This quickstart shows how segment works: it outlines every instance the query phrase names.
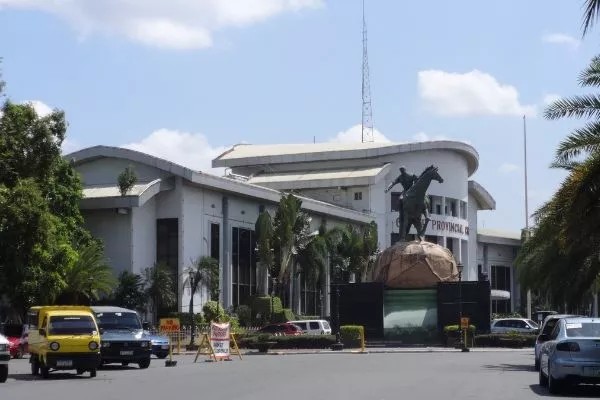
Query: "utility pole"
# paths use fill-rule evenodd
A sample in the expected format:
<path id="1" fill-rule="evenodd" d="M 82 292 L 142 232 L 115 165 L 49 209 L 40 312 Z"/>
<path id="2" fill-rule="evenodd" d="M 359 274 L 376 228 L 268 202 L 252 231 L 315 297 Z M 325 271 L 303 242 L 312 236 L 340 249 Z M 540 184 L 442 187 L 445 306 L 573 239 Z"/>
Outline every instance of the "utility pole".
<path id="1" fill-rule="evenodd" d="M 363 0 L 362 5 L 363 7 L 362 12 L 363 20 L 363 30 L 362 34 L 363 50 L 362 75 L 362 119 L 361 130 L 362 134 L 361 139 L 363 143 L 368 142 L 374 142 L 374 134 L 371 99 L 370 85 L 367 43 L 367 29 L 365 15 L 365 5 Z"/>
<path id="2" fill-rule="evenodd" d="M 524 114 L 523 119 L 523 129 L 524 151 L 524 186 L 525 194 L 524 192 L 525 208 L 525 240 L 528 240 L 530 235 L 529 226 L 528 198 L 528 191 L 527 168 L 527 134 L 526 123 L 526 117 Z M 527 318 L 531 320 L 532 312 L 532 304 L 531 291 L 529 288 L 527 291 Z"/>

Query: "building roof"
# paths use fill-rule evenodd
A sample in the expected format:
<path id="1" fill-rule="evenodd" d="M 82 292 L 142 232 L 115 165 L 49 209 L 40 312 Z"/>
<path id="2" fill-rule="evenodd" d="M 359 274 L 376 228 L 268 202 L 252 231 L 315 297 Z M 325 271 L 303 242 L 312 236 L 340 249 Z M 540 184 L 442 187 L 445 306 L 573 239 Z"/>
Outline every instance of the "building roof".
<path id="1" fill-rule="evenodd" d="M 194 184 L 217 191 L 232 193 L 241 196 L 253 198 L 274 203 L 278 203 L 283 193 L 276 190 L 225 177 L 220 177 L 190 169 L 175 163 L 138 151 L 116 147 L 98 145 L 87 148 L 65 155 L 75 166 L 102 158 L 118 158 L 151 166 L 180 177 Z M 297 196 L 302 202 L 303 209 L 319 214 L 330 215 L 345 220 L 363 223 L 370 223 L 373 219 L 372 215 L 301 196 Z M 165 190 L 171 181 L 159 179 L 149 183 L 145 189 L 140 188 L 136 189 L 141 191 L 139 195 L 132 193 L 127 196 L 114 197 L 114 207 L 120 207 L 135 206 L 135 199 L 156 191 L 152 196 L 160 190 Z M 89 193 L 96 196 L 116 194 L 114 187 L 94 190 L 90 187 Z M 97 197 L 84 199 L 83 204 L 87 201 L 102 200 Z M 88 204 L 87 208 L 93 208 Z"/>
<path id="2" fill-rule="evenodd" d="M 262 145 L 240 144 L 234 146 L 214 159 L 212 163 L 213 167 L 237 167 L 269 164 L 292 163 L 349 159 L 357 159 L 372 158 L 401 153 L 432 150 L 445 150 L 456 151 L 466 158 L 468 166 L 469 175 L 473 174 L 478 168 L 479 156 L 477 152 L 471 145 L 462 142 L 446 140 L 442 141 L 432 141 L 409 143 L 323 143 Z"/>
<path id="3" fill-rule="evenodd" d="M 521 246 L 521 233 L 517 231 L 509 231 L 493 229 L 484 229 L 478 228 L 477 233 L 477 241 L 481 243 L 500 244 L 504 245 L 517 246 Z"/>
<path id="4" fill-rule="evenodd" d="M 276 174 L 263 173 L 249 178 L 248 183 L 264 186 L 276 189 L 285 189 L 289 190 L 294 189 L 319 188 L 337 186 L 363 186 L 376 183 L 389 169 L 389 164 L 384 165 L 377 167 L 355 168 L 315 171 L 282 173 Z"/>
<path id="5" fill-rule="evenodd" d="M 468 186 L 469 194 L 472 194 L 478 203 L 479 207 L 479 210 L 496 210 L 496 202 L 488 191 L 481 185 L 473 180 L 468 181 Z"/>

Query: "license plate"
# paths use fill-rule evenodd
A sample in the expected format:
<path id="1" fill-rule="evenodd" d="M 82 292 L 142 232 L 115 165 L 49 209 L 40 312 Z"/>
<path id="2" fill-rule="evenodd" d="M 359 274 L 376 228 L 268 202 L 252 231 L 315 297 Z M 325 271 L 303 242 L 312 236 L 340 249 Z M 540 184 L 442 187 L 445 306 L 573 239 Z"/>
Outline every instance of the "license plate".
<path id="1" fill-rule="evenodd" d="M 73 363 L 73 361 L 71 360 L 57 360 L 56 363 L 57 367 L 72 367 Z"/>
<path id="2" fill-rule="evenodd" d="M 126 356 L 127 355 L 133 355 L 133 351 L 120 351 L 120 355 Z"/>
<path id="3" fill-rule="evenodd" d="M 167 345 L 162 345 L 161 348 L 164 349 L 169 349 L 169 346 Z"/>
<path id="4" fill-rule="evenodd" d="M 586 376 L 595 377 L 600 377 L 600 367 L 587 367 L 583 369 Z"/>

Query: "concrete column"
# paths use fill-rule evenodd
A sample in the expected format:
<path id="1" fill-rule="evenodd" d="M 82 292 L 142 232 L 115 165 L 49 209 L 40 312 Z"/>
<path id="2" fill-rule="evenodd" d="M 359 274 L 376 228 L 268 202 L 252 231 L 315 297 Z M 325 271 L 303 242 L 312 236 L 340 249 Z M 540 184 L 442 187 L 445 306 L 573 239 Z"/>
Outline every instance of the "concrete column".
<path id="1" fill-rule="evenodd" d="M 230 239 L 231 235 L 231 231 L 229 223 L 229 204 L 228 197 L 223 196 L 222 200 L 223 228 L 223 242 L 221 270 L 220 289 L 220 297 L 223 307 L 227 308 L 232 305 L 232 276 L 231 243 Z"/>
<path id="2" fill-rule="evenodd" d="M 446 210 L 446 198 L 445 196 L 441 196 L 441 215 L 446 215 L 445 208 Z"/>
<path id="3" fill-rule="evenodd" d="M 321 317 L 325 317 L 330 315 L 330 295 L 329 291 L 330 285 L 330 278 L 331 280 L 330 273 L 331 269 L 330 264 L 330 260 L 328 256 L 327 259 L 325 269 L 324 278 L 321 286 L 322 300 L 322 313 Z"/>

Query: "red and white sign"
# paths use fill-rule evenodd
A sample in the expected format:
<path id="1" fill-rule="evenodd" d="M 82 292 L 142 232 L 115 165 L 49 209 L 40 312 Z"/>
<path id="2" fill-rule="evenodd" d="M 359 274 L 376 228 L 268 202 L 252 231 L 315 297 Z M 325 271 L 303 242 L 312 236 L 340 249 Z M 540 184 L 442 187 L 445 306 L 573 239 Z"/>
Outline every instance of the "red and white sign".
<path id="1" fill-rule="evenodd" d="M 230 323 L 215 323 L 211 323 L 210 338 L 215 357 L 228 358 L 230 357 L 230 350 L 229 346 L 230 342 Z"/>

